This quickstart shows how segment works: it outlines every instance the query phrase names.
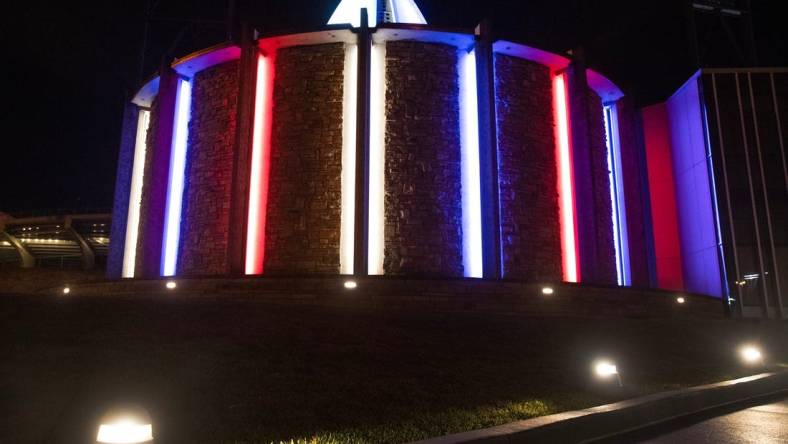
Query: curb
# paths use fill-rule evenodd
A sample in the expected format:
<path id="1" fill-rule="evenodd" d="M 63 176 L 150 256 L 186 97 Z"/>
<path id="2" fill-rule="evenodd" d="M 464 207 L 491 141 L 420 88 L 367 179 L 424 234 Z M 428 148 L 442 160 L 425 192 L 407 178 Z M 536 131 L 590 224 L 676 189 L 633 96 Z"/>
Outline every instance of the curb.
<path id="1" fill-rule="evenodd" d="M 454 444 L 467 443 L 490 444 L 510 444 L 546 442 L 555 443 L 574 443 L 596 441 L 651 426 L 681 417 L 761 397 L 788 392 L 788 371 L 767 373 L 714 384 L 667 392 L 587 409 L 568 412 L 511 423 L 495 427 L 420 441 L 411 444 Z"/>

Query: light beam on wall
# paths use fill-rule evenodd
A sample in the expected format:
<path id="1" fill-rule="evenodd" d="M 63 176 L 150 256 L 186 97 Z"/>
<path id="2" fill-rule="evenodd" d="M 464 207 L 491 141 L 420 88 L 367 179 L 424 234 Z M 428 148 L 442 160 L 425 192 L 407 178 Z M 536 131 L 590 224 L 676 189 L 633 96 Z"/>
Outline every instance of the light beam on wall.
<path id="1" fill-rule="evenodd" d="M 344 76 L 343 121 L 343 140 L 341 186 L 341 219 L 340 242 L 340 273 L 350 275 L 354 273 L 355 194 L 356 160 L 356 139 L 358 56 L 358 45 L 346 45 Z"/>
<path id="2" fill-rule="evenodd" d="M 580 282 L 580 272 L 578 262 L 577 231 L 576 227 L 574 186 L 572 160 L 572 148 L 570 136 L 570 124 L 567 88 L 565 74 L 557 74 L 554 79 L 553 91 L 554 95 L 554 109 L 556 121 L 556 132 L 559 200 L 562 251 L 564 280 L 568 282 Z"/>
<path id="3" fill-rule="evenodd" d="M 460 90 L 462 166 L 463 260 L 465 277 L 483 278 L 482 238 L 481 225 L 481 190 L 479 146 L 479 124 L 476 65 L 476 58 L 475 51 L 471 51 L 460 56 Z"/>
<path id="4" fill-rule="evenodd" d="M 150 111 L 146 110 L 140 110 L 138 116 L 138 121 L 132 170 L 132 175 L 129 199 L 126 232 L 122 273 L 122 278 L 133 278 L 135 274 L 135 269 L 140 213 L 140 209 L 144 176 L 144 170 L 147 147 L 146 139 L 150 121 Z"/>
<path id="5" fill-rule="evenodd" d="M 369 220 L 368 271 L 370 275 L 384 275 L 384 259 L 385 237 L 384 229 L 385 219 L 384 209 L 385 195 L 385 139 L 386 117 L 385 103 L 386 95 L 386 48 L 384 43 L 372 45 L 371 58 L 370 127 L 369 184 Z"/>
<path id="6" fill-rule="evenodd" d="M 615 104 L 605 105 L 603 109 L 606 133 L 607 155 L 609 174 L 610 191 L 612 206 L 612 221 L 616 259 L 617 277 L 618 285 L 627 286 L 631 285 L 630 261 L 628 243 L 628 237 L 626 217 L 626 209 L 623 180 L 623 172 L 621 162 L 620 139 L 617 109 Z"/>
<path id="7" fill-rule="evenodd" d="M 188 144 L 188 127 L 191 111 L 191 84 L 188 80 L 180 79 L 178 85 L 171 157 L 167 198 L 161 270 L 162 276 L 174 276 L 177 269 L 177 260 L 180 236 L 180 230 L 184 181 Z"/>
<path id="8" fill-rule="evenodd" d="M 272 109 L 273 65 L 270 58 L 259 54 L 257 64 L 257 71 L 254 112 L 249 204 L 247 227 L 247 238 L 245 271 L 247 275 L 258 275 L 264 273 L 265 245 L 265 238 L 270 162 L 270 147 L 272 120 Z"/>

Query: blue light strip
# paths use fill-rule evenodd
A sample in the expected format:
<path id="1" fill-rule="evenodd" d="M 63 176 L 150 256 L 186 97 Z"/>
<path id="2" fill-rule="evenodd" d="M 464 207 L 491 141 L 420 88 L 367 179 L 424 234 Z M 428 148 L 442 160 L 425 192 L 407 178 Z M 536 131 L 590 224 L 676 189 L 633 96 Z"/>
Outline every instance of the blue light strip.
<path id="1" fill-rule="evenodd" d="M 178 85 L 172 146 L 166 210 L 161 270 L 161 275 L 167 277 L 175 275 L 177 268 L 177 260 L 180 235 L 180 229 L 188 137 L 188 124 L 190 119 L 191 105 L 191 83 L 187 80 L 181 79 Z"/>
<path id="2" fill-rule="evenodd" d="M 725 257 L 718 197 L 717 190 L 716 178 L 711 147 L 711 140 L 707 109 L 705 104 L 702 100 L 700 104 L 702 114 L 705 144 L 705 152 L 707 160 L 707 165 L 710 182 L 713 209 L 714 213 L 715 233 L 722 276 L 721 279 L 724 295 L 726 305 L 731 306 L 733 301 L 728 280 L 727 267 Z"/>
<path id="3" fill-rule="evenodd" d="M 631 286 L 631 273 L 626 215 L 626 207 L 623 180 L 623 170 L 621 162 L 620 139 L 616 104 L 604 105 L 604 117 L 606 132 L 610 189 L 612 205 L 612 220 L 616 258 L 617 278 L 618 286 Z"/>
<path id="4" fill-rule="evenodd" d="M 474 278 L 483 278 L 483 270 L 481 212 L 481 190 L 479 124 L 477 80 L 475 51 L 471 51 L 460 56 L 460 89 L 462 172 L 462 210 L 463 232 L 463 254 L 464 276 Z"/>

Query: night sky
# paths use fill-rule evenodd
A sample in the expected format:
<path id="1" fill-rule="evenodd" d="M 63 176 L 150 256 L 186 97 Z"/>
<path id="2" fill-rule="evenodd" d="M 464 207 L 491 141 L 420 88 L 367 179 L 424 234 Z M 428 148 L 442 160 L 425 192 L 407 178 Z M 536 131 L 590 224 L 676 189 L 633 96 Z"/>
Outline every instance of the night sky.
<path id="1" fill-rule="evenodd" d="M 111 210 L 122 107 L 139 84 L 141 42 L 147 1 L 88 0 L 84 1 L 29 1 L 12 8 L 4 5 L 0 36 L 5 46 L 2 68 L 5 101 L 0 119 L 3 137 L 0 161 L 0 210 L 20 215 Z M 590 66 L 606 74 L 642 105 L 663 100 L 695 70 L 689 47 L 684 2 L 680 0 L 546 0 L 416 0 L 432 26 L 470 29 L 486 16 L 493 20 L 497 36 L 560 53 L 583 44 Z M 324 25 L 339 0 L 237 0 L 236 13 L 264 32 L 315 30 Z M 788 31 L 778 5 L 785 0 L 753 0 L 757 53 L 760 66 L 788 66 Z M 161 17 L 224 20 L 227 14 L 227 0 L 158 0 L 155 15 Z M 144 76 L 150 75 L 182 29 L 182 24 L 156 22 L 151 27 Z M 186 29 L 174 52 L 177 57 L 226 39 L 227 31 L 221 26 L 203 25 Z M 705 52 L 706 66 L 738 66 L 739 62 L 720 25 L 708 31 L 702 27 L 701 37 L 718 43 Z"/>

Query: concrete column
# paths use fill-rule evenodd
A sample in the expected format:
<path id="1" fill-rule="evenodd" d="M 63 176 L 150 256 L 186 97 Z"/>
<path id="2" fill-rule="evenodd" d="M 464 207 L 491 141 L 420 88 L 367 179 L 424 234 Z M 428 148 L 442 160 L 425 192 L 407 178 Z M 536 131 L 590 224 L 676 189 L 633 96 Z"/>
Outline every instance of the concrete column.
<path id="1" fill-rule="evenodd" d="M 141 234 L 138 256 L 141 258 L 140 277 L 149 279 L 158 278 L 161 274 L 161 267 L 163 236 L 166 214 L 166 208 L 172 145 L 178 84 L 179 78 L 177 73 L 166 64 L 161 67 L 160 86 L 156 101 L 158 119 L 148 152 L 150 169 L 145 173 L 145 182 L 143 186 L 143 206 L 146 212 L 140 216 L 145 222 L 140 227 L 145 229 Z"/>
<path id="2" fill-rule="evenodd" d="M 20 240 L 5 231 L 0 231 L 0 238 L 5 237 L 17 251 L 20 255 L 21 263 L 22 268 L 34 268 L 36 263 L 35 257 L 29 251 Z"/>
<path id="3" fill-rule="evenodd" d="M 78 231 L 73 228 L 71 217 L 67 216 L 64 222 L 64 229 L 71 234 L 79 246 L 82 253 L 82 263 L 83 269 L 88 270 L 95 268 L 95 254 L 93 250 L 82 235 Z"/>

